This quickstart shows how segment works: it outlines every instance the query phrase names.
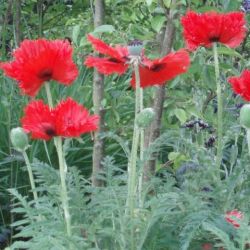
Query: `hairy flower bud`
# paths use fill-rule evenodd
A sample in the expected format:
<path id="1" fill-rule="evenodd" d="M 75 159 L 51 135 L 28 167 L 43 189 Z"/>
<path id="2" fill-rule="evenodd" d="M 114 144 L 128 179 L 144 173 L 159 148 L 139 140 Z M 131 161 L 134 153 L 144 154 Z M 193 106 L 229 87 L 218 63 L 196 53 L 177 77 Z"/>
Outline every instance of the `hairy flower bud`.
<path id="1" fill-rule="evenodd" d="M 25 151 L 27 149 L 28 145 L 28 137 L 27 135 L 21 127 L 16 127 L 18 128 L 13 128 L 10 133 L 10 138 L 13 145 L 16 150 L 21 151 Z"/>
<path id="2" fill-rule="evenodd" d="M 247 129 L 250 129 L 250 104 L 246 104 L 241 108 L 240 113 L 240 122 L 243 127 Z"/>
<path id="3" fill-rule="evenodd" d="M 137 123 L 138 127 L 143 128 L 147 128 L 152 122 L 154 120 L 155 114 L 154 110 L 151 108 L 146 108 L 142 110 L 138 115 L 136 121 L 136 125 Z"/>

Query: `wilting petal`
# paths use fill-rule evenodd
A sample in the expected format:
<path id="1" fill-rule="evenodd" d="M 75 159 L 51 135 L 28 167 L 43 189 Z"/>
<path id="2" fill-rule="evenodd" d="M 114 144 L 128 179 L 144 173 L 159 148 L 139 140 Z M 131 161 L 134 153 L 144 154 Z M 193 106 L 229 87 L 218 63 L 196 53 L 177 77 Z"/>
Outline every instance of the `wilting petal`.
<path id="1" fill-rule="evenodd" d="M 151 61 L 147 59 L 146 58 L 145 63 L 147 65 L 139 65 L 140 81 L 140 86 L 143 88 L 155 85 L 161 85 L 181 74 L 186 72 L 187 71 L 190 64 L 190 60 L 188 52 L 187 52 L 183 49 L 176 52 L 168 54 L 168 55 L 160 59 L 153 60 Z M 135 86 L 135 76 L 134 74 L 131 83 L 134 88 Z"/>
<path id="2" fill-rule="evenodd" d="M 84 64 L 88 67 L 92 67 L 96 68 L 99 72 L 103 74 L 108 75 L 115 73 L 119 74 L 120 75 L 124 74 L 125 72 L 128 68 L 128 64 L 123 63 L 125 62 L 116 61 L 115 59 L 107 58 L 102 58 L 90 56 L 88 56 L 85 61 Z"/>

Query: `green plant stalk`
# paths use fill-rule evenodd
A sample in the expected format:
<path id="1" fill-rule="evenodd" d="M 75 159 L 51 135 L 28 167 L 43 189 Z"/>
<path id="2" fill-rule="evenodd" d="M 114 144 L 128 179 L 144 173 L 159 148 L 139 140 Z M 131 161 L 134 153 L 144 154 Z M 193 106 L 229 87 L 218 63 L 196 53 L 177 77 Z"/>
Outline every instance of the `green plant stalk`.
<path id="1" fill-rule="evenodd" d="M 143 164 L 140 170 L 139 180 L 138 187 L 139 203 L 139 207 L 143 207 L 142 189 L 143 183 L 143 166 L 144 166 Z M 144 150 L 144 128 L 140 128 L 140 159 L 141 163 L 143 162 Z M 144 107 L 143 102 L 143 89 L 141 87 L 139 88 L 140 92 L 140 97 L 139 110 L 141 113 Z M 134 69 L 137 70 L 138 77 L 140 76 L 138 67 Z M 140 77 L 139 80 L 140 82 Z M 138 85 L 140 86 L 140 84 Z"/>
<path id="2" fill-rule="evenodd" d="M 61 183 L 61 193 L 62 205 L 64 213 L 64 219 L 65 217 L 67 235 L 68 235 L 70 238 L 72 234 L 71 227 L 71 218 L 69 210 L 69 199 L 67 191 L 66 180 L 65 161 L 63 153 L 62 138 L 60 137 L 56 137 L 55 139 L 57 147 L 56 146 L 58 156 L 59 164 L 59 168 Z"/>
<path id="3" fill-rule="evenodd" d="M 217 147 L 216 166 L 219 174 L 220 171 L 220 167 L 222 159 L 222 148 L 223 144 L 222 143 L 223 123 L 222 116 L 223 118 L 223 102 L 221 90 L 220 77 L 219 64 L 218 57 L 217 44 L 213 43 L 214 64 L 215 70 L 216 83 L 217 91 Z"/>
<path id="4" fill-rule="evenodd" d="M 49 106 L 51 107 L 49 108 L 53 108 L 53 101 L 50 88 L 49 82 L 45 82 L 45 88 L 48 101 Z"/>
<path id="5" fill-rule="evenodd" d="M 140 101 L 141 97 L 140 90 L 140 81 L 139 70 L 138 66 L 139 62 L 137 59 L 133 64 L 134 68 L 136 85 L 135 92 L 135 110 L 134 127 L 132 145 L 130 158 L 128 164 L 128 185 L 127 204 L 130 218 L 133 219 L 134 215 L 134 211 L 136 198 L 136 181 L 137 173 L 136 169 L 137 161 L 137 154 L 139 143 L 140 130 L 136 124 L 137 116 L 140 110 Z M 135 249 L 135 233 L 134 226 L 132 226 L 131 230 L 130 249 L 133 250 Z"/>
<path id="6" fill-rule="evenodd" d="M 38 195 L 36 191 L 35 190 L 35 184 L 34 177 L 32 171 L 31 165 L 28 157 L 26 151 L 22 151 L 23 156 L 25 161 L 29 176 L 29 178 L 33 194 L 35 202 L 36 201 L 38 200 Z"/>
<path id="7" fill-rule="evenodd" d="M 247 129 L 246 134 L 247 132 L 247 141 L 249 154 L 250 156 L 250 129 Z"/>

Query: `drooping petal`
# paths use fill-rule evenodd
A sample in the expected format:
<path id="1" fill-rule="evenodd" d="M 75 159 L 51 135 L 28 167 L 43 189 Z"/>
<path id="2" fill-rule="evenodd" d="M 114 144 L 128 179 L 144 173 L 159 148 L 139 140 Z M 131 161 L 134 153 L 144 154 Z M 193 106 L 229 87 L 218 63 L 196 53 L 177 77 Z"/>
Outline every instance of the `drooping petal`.
<path id="1" fill-rule="evenodd" d="M 39 101 L 34 101 L 29 103 L 25 108 L 24 111 L 24 115 L 22 119 L 21 118 L 21 123 L 23 128 L 27 133 L 31 133 L 32 138 L 35 139 L 39 139 L 48 140 L 52 138 L 54 136 L 56 136 L 55 123 L 55 118 L 53 113 L 50 109 L 48 105 L 44 104 L 42 100 L 37 100 Z"/>
<path id="2" fill-rule="evenodd" d="M 250 101 L 250 71 L 245 69 L 239 77 L 236 77 L 236 76 L 228 78 L 228 81 L 231 85 L 234 92 L 242 97 L 244 100 L 249 101 Z"/>
<path id="3" fill-rule="evenodd" d="M 67 41 L 61 40 L 50 41 L 45 39 L 40 39 L 36 40 L 25 40 L 21 43 L 20 47 L 13 52 L 13 62 L 0 63 L 0 67 L 6 75 L 17 80 L 23 93 L 31 96 L 35 96 L 44 82 L 51 80 L 55 80 L 65 85 L 69 85 L 75 80 L 78 75 L 78 70 L 72 59 L 73 49 Z"/>
<path id="4" fill-rule="evenodd" d="M 145 65 L 140 65 L 139 67 L 140 79 L 140 86 L 143 88 L 155 85 L 161 85 L 181 74 L 186 72 L 190 64 L 190 60 L 188 52 L 187 52 L 183 49 L 176 52 L 172 53 L 171 53 L 160 59 L 153 60 L 151 61 L 148 59 L 145 60 Z M 131 82 L 132 86 L 135 87 L 135 76 L 134 73 Z"/>
<path id="5" fill-rule="evenodd" d="M 82 134 L 92 131 L 97 130 L 98 126 L 99 117 L 97 115 L 93 115 L 91 116 L 88 111 L 85 107 L 79 104 L 71 98 L 67 98 L 67 99 L 63 101 L 54 109 L 54 113 L 56 118 L 56 130 L 58 135 L 65 137 L 78 137 Z"/>
<path id="6" fill-rule="evenodd" d="M 100 53 L 119 60 L 123 60 L 123 57 L 127 57 L 128 55 L 128 51 L 127 47 L 124 47 L 118 46 L 115 48 L 112 47 L 107 44 L 101 40 L 89 34 L 87 37 L 88 41 L 90 41 L 94 49 Z"/>
<path id="7" fill-rule="evenodd" d="M 222 43 L 232 48 L 238 47 L 243 40 L 246 34 L 246 24 L 243 12 L 234 12 L 223 14 L 215 12 L 207 12 L 202 14 L 192 11 L 188 11 L 184 17 L 182 17 L 181 21 L 183 28 L 183 35 L 185 39 L 186 45 L 188 49 L 193 50 L 197 49 L 200 46 L 208 47 L 208 48 L 212 46 L 213 42 L 217 42 Z"/>
<path id="8" fill-rule="evenodd" d="M 110 75 L 111 74 L 116 73 L 120 75 L 124 74 L 125 72 L 128 68 L 128 64 L 124 64 L 126 63 L 113 59 L 109 58 L 102 58 L 90 56 L 88 56 L 85 61 L 84 64 L 88 67 L 92 67 L 96 68 L 99 72 L 106 75 Z"/>

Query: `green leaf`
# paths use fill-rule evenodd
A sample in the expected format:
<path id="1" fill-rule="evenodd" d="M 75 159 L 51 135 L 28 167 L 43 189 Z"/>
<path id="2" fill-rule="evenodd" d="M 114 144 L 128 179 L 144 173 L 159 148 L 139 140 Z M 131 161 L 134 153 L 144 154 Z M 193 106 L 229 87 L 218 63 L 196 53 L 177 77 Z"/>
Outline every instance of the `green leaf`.
<path id="1" fill-rule="evenodd" d="M 115 29 L 113 25 L 103 25 L 99 26 L 95 28 L 94 33 L 111 33 L 115 31 Z"/>
<path id="2" fill-rule="evenodd" d="M 163 2 L 166 8 L 170 8 L 172 0 L 163 0 Z"/>
<path id="3" fill-rule="evenodd" d="M 73 27 L 72 34 L 72 39 L 75 44 L 77 44 L 78 37 L 80 32 L 80 25 L 77 25 Z"/>
<path id="4" fill-rule="evenodd" d="M 166 19 L 165 16 L 157 15 L 159 16 L 156 16 L 152 19 L 151 24 L 152 28 L 157 32 L 159 32 L 164 24 Z"/>
<path id="5" fill-rule="evenodd" d="M 219 48 L 218 49 L 218 54 L 220 54 L 232 56 L 238 57 L 242 59 L 245 59 L 241 56 L 243 55 L 241 55 L 233 49 L 226 47 L 221 47 Z"/>
<path id="6" fill-rule="evenodd" d="M 151 6 L 151 4 L 152 4 L 154 0 L 146 0 L 146 4 L 149 6 Z"/>
<path id="7" fill-rule="evenodd" d="M 175 115 L 181 123 L 181 124 L 185 123 L 187 119 L 187 115 L 185 110 L 178 108 L 174 110 L 174 113 Z"/>

